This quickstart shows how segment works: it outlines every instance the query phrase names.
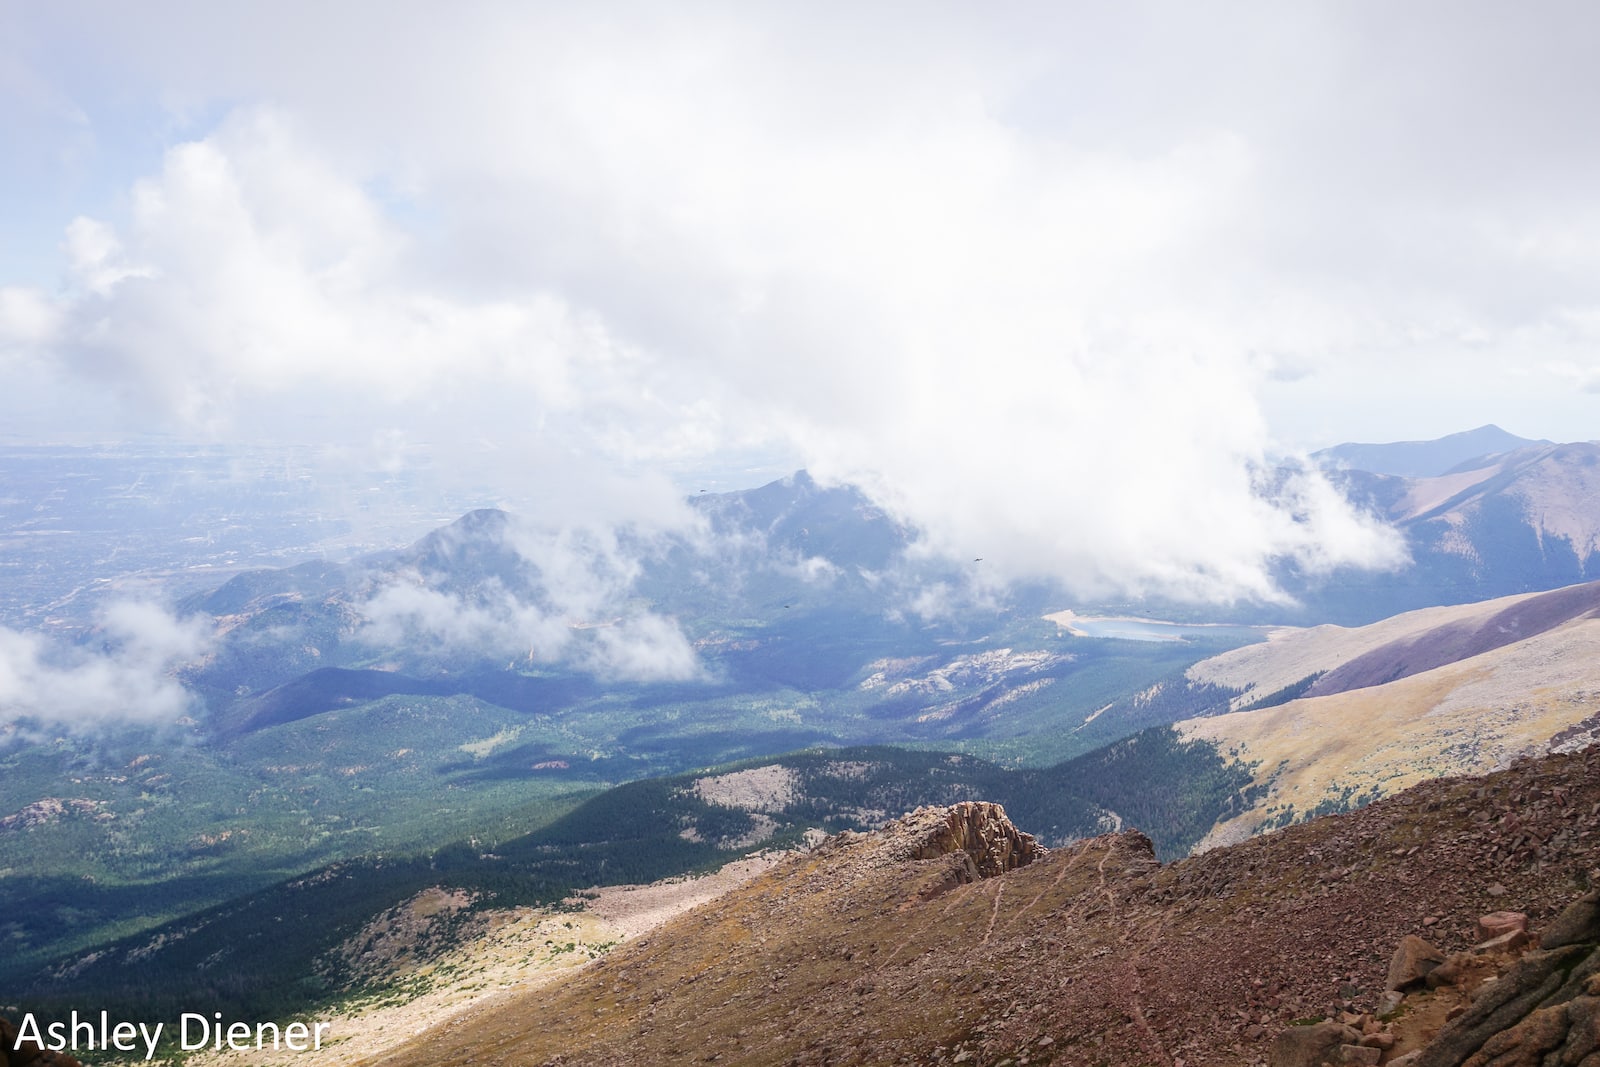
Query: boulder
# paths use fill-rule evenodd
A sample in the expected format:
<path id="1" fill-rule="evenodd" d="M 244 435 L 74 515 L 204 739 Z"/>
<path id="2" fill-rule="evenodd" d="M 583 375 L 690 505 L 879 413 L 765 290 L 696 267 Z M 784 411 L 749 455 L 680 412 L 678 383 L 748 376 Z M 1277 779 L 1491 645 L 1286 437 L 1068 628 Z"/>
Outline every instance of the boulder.
<path id="1" fill-rule="evenodd" d="M 1600 1053 L 1600 997 L 1589 996 L 1577 999 L 1569 1003 L 1567 1010 L 1569 1027 L 1567 1043 L 1564 1054 L 1572 1061 L 1581 1063 L 1583 1059 Z"/>
<path id="2" fill-rule="evenodd" d="M 1382 1052 L 1380 1048 L 1363 1045 L 1354 1045 L 1344 1044 L 1338 1048 L 1339 1058 L 1336 1063 L 1344 1065 L 1365 1065 L 1365 1067 L 1375 1067 L 1381 1060 Z"/>
<path id="3" fill-rule="evenodd" d="M 1496 911 L 1479 917 L 1477 924 L 1478 938 L 1479 942 L 1490 941 L 1515 931 L 1528 931 L 1528 917 L 1525 913 L 1512 911 Z"/>
<path id="4" fill-rule="evenodd" d="M 1541 948 L 1552 949 L 1577 944 L 1600 942 L 1600 890 L 1594 890 L 1577 899 L 1560 914 L 1541 935 Z"/>
<path id="5" fill-rule="evenodd" d="M 1445 958 L 1437 949 L 1416 935 L 1407 935 L 1401 942 L 1392 958 L 1385 986 L 1386 990 L 1405 991 L 1423 984 L 1430 972 L 1445 962 Z"/>
<path id="6" fill-rule="evenodd" d="M 1593 1052 L 1600 1037 L 1594 1027 L 1596 1006 L 1600 1004 L 1591 997 L 1533 1012 L 1515 1026 L 1491 1037 L 1478 1052 L 1466 1060 L 1464 1067 L 1541 1067 L 1545 1064 L 1577 1064 Z"/>
<path id="7" fill-rule="evenodd" d="M 1428 973 L 1425 980 L 1428 989 L 1436 989 L 1441 986 L 1457 984 L 1471 961 L 1471 953 L 1456 953 Z"/>
<path id="8" fill-rule="evenodd" d="M 1269 1067 L 1320 1067 L 1325 1063 L 1345 1063 L 1341 1047 L 1348 1045 L 1357 1046 L 1362 1035 L 1352 1028 L 1336 1022 L 1326 1021 L 1310 1025 L 1293 1026 L 1279 1033 L 1274 1040 L 1269 1059 Z"/>
<path id="9" fill-rule="evenodd" d="M 1476 953 L 1483 954 L 1504 951 L 1513 951 L 1527 945 L 1530 939 L 1526 930 L 1512 929 L 1498 936 L 1482 942 L 1473 948 Z"/>

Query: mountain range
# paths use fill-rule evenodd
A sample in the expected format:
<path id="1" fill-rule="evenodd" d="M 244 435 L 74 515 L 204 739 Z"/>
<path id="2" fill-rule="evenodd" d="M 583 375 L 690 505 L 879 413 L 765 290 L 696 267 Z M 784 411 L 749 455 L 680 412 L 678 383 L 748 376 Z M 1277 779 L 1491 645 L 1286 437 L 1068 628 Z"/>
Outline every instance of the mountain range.
<path id="1" fill-rule="evenodd" d="M 695 495 L 689 530 L 554 530 L 492 508 L 474 511 L 407 546 L 338 561 L 246 571 L 177 605 L 178 618 L 211 634 L 205 656 L 179 676 L 203 709 L 165 728 L 112 726 L 89 735 L 13 724 L 0 757 L 0 980 L 42 1012 L 66 1012 L 85 998 L 150 1012 L 205 1001 L 248 1018 L 309 1011 L 332 1001 L 399 987 L 353 962 L 352 945 L 380 916 L 442 907 L 430 938 L 459 950 L 511 910 L 559 908 L 586 886 L 645 881 L 715 868 L 755 851 L 801 848 L 827 835 L 874 833 L 928 804 L 997 803 L 1051 855 L 1079 854 L 1156 876 L 1193 851 L 1210 855 L 1255 847 L 1262 831 L 1298 831 L 1439 778 L 1504 769 L 1519 758 L 1583 750 L 1600 732 L 1600 583 L 1588 572 L 1600 540 L 1600 445 L 1522 442 L 1491 427 L 1422 447 L 1343 446 L 1319 457 L 1354 503 L 1390 521 L 1406 538 L 1412 562 L 1391 574 L 1280 575 L 1295 605 L 1240 605 L 1201 626 L 1094 619 L 1153 605 L 1082 604 L 1043 584 L 974 596 L 963 566 L 921 558 L 917 533 L 850 486 L 822 486 L 803 473 L 742 493 Z M 985 1061 L 1001 1047 L 969 1035 L 943 1048 Z M 887 883 L 851 891 L 854 904 L 895 896 Z M 813 858 L 870 847 L 848 835 Z"/>
<path id="2" fill-rule="evenodd" d="M 29 980 L 36 1004 L 62 1006 L 87 993 L 106 1003 L 134 1003 L 157 987 L 176 1003 L 204 996 L 244 1013 L 302 1010 L 352 983 L 338 947 L 382 912 L 441 885 L 488 909 L 550 905 L 585 885 L 674 875 L 735 859 L 752 849 L 792 847 L 818 833 L 870 830 L 919 805 L 996 800 L 1044 843 L 1056 848 L 1137 825 L 1155 863 L 1365 805 L 1421 781 L 1503 767 L 1523 755 L 1585 748 L 1599 723 L 1591 699 L 1599 583 L 1471 606 L 1430 609 L 1355 630 L 1335 626 L 1274 631 L 1267 640 L 1199 661 L 1173 682 L 1154 686 L 1097 719 L 1133 711 L 1165 721 L 1074 759 L 1044 768 L 1008 768 L 974 757 L 886 748 L 838 749 L 754 760 L 703 772 L 640 781 L 604 791 L 538 831 L 486 845 L 456 845 L 422 856 L 350 860 L 157 928 L 98 945 Z M 1525 685 L 1531 671 L 1546 680 L 1541 691 Z"/>
<path id="3" fill-rule="evenodd" d="M 1318 621 L 1365 622 L 1419 607 L 1465 602 L 1551 588 L 1600 578 L 1600 443 L 1534 444 L 1478 457 L 1436 475 L 1414 477 L 1347 469 L 1329 474 L 1349 498 L 1403 533 L 1412 561 L 1398 573 L 1341 573 L 1326 580 L 1287 575 L 1286 583 L 1304 600 L 1307 614 Z"/>
<path id="4" fill-rule="evenodd" d="M 1253 805 L 1214 828 L 1204 844 L 1233 840 L 1313 814 L 1349 807 L 1437 776 L 1478 773 L 1506 765 L 1518 756 L 1585 747 L 1600 739 L 1600 582 L 1462 606 L 1419 610 L 1352 631 L 1330 626 L 1273 633 L 1267 641 L 1200 662 L 1187 672 L 1192 682 L 1244 691 L 1230 700 L 1227 712 L 1178 722 L 1174 727 L 1183 739 L 1203 742 L 1249 766 L 1256 791 Z"/>

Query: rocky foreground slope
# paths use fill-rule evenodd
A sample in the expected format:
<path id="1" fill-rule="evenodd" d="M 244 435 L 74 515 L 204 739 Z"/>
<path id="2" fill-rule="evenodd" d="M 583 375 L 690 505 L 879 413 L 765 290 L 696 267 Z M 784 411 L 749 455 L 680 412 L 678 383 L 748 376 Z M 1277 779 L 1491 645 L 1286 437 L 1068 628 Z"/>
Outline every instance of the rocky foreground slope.
<path id="1" fill-rule="evenodd" d="M 1514 966 L 1525 945 L 1475 957 L 1479 917 L 1502 910 L 1524 913 L 1535 938 L 1600 879 L 1600 748 L 1524 761 L 1491 776 L 1429 782 L 1365 808 L 1162 866 L 1138 832 L 1109 835 L 1045 853 L 990 804 L 922 811 L 880 833 L 840 835 L 608 956 L 561 986 L 468 1015 L 375 1063 L 400 1064 L 901 1063 L 1165 1065 L 1179 1067 L 1295 1062 L 1273 1044 L 1314 1033 L 1317 1019 L 1334 1038 L 1305 1062 L 1393 1062 L 1466 1025 L 1483 982 Z M 1515 1045 L 1475 1064 L 1598 1064 L 1584 1046 L 1593 945 L 1560 956 L 1551 973 L 1580 982 L 1565 1001 L 1529 1000 L 1455 1049 L 1495 1039 Z M 1432 993 L 1422 981 L 1397 1004 L 1390 972 L 1397 949 L 1410 936 L 1457 965 Z M 1557 1027 L 1535 1010 L 1542 1001 L 1563 1027 L 1553 1059 L 1506 1059 L 1539 1044 L 1507 1027 L 1532 1025 L 1548 1038 Z M 1429 1067 L 1464 1062 L 1465 1053 L 1423 1051 Z"/>
<path id="2" fill-rule="evenodd" d="M 44 1049 L 38 1043 L 21 1038 L 16 1025 L 10 1019 L 0 1018 L 0 1067 L 82 1067 L 80 1061 L 64 1053 Z"/>

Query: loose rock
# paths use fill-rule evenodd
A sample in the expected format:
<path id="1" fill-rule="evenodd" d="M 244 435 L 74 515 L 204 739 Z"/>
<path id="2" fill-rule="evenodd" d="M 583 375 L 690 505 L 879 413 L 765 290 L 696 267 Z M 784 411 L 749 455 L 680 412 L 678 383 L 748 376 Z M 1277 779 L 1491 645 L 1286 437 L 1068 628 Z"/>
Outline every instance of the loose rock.
<path id="1" fill-rule="evenodd" d="M 1391 961 L 1385 986 L 1386 990 L 1403 991 L 1417 987 L 1424 983 L 1429 973 L 1445 962 L 1445 958 L 1437 949 L 1416 935 L 1408 935 L 1402 940 Z"/>
<path id="2" fill-rule="evenodd" d="M 1482 916 L 1477 920 L 1478 937 L 1480 941 L 1489 941 L 1515 931 L 1528 931 L 1528 917 L 1525 913 L 1512 911 L 1497 911 Z"/>
<path id="3" fill-rule="evenodd" d="M 1269 1060 L 1270 1067 L 1318 1067 L 1326 1062 L 1345 1062 L 1340 1051 L 1343 1046 L 1355 1046 L 1362 1037 L 1358 1031 L 1339 1023 L 1328 1021 L 1305 1026 L 1291 1027 L 1281 1032 L 1274 1041 Z"/>

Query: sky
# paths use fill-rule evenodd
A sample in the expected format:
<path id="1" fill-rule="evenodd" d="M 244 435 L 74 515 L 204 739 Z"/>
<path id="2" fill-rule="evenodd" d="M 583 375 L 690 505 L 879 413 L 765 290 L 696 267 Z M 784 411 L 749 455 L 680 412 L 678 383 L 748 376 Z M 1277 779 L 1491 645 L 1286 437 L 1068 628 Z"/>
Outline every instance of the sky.
<path id="1" fill-rule="evenodd" d="M 824 480 L 855 482 L 925 532 L 930 551 L 985 557 L 1003 577 L 1050 575 L 1086 592 L 1166 590 L 1211 600 L 1272 596 L 1271 561 L 1394 566 L 1395 539 L 1308 474 L 1276 501 L 1257 492 L 1262 466 L 1335 442 L 1426 439 L 1492 422 L 1522 436 L 1582 441 L 1600 436 L 1600 139 L 1596 138 L 1598 10 L 1586 3 L 951 3 L 803 4 L 0 3 L 0 422 L 6 442 L 127 439 L 338 444 L 379 466 L 429 460 L 490 479 L 557 522 L 671 521 L 685 484 L 732 489 L 802 465 Z"/>

